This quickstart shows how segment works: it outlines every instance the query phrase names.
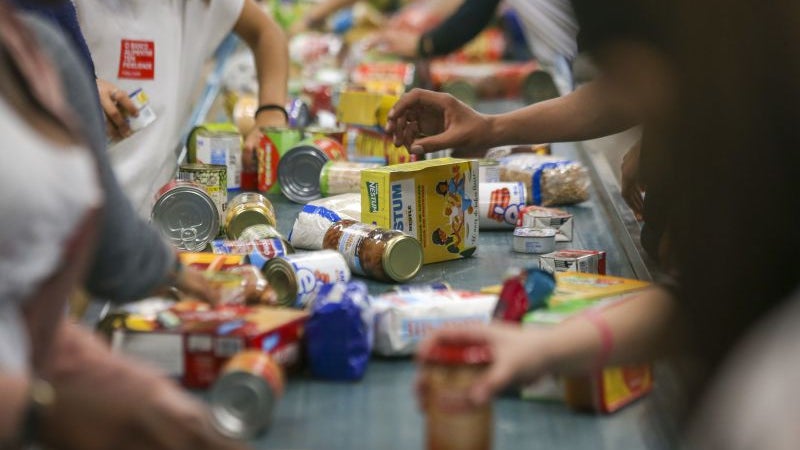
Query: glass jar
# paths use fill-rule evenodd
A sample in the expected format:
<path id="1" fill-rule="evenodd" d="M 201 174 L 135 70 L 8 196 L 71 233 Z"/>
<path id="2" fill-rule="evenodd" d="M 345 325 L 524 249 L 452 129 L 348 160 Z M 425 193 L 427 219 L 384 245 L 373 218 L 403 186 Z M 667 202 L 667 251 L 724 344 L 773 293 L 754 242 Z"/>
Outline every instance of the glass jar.
<path id="1" fill-rule="evenodd" d="M 368 163 L 344 161 L 328 161 L 322 168 L 320 175 L 320 191 L 322 196 L 329 196 L 346 193 L 356 193 L 360 191 L 361 170 L 379 167 L 382 165 L 375 163 Z"/>
<path id="2" fill-rule="evenodd" d="M 261 224 L 267 224 L 273 226 L 277 225 L 276 217 L 273 206 L 267 198 L 259 193 L 248 192 L 237 195 L 229 202 L 225 218 L 225 228 L 227 237 L 234 240 L 238 238 L 243 230 L 251 226 Z"/>
<path id="3" fill-rule="evenodd" d="M 389 230 L 351 220 L 342 220 L 333 224 L 327 231 L 323 240 L 323 248 L 336 250 L 343 254 L 352 272 L 359 275 L 366 276 L 382 281 L 406 282 L 416 276 L 422 265 L 423 257 L 422 248 L 418 240 L 395 230 Z"/>
<path id="4" fill-rule="evenodd" d="M 490 403 L 482 406 L 475 406 L 468 401 L 468 392 L 478 378 L 483 375 L 492 359 L 491 352 L 488 346 L 479 344 L 438 343 L 434 346 L 422 360 L 422 379 L 427 388 L 424 395 L 423 403 L 426 416 L 426 450 L 488 450 L 492 448 L 493 425 L 492 407 Z"/>

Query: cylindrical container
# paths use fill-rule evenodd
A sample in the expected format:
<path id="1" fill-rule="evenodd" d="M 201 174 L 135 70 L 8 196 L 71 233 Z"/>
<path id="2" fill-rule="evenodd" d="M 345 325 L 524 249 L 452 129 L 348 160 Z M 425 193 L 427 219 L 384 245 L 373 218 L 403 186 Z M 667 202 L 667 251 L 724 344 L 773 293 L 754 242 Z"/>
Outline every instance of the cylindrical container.
<path id="1" fill-rule="evenodd" d="M 526 204 L 526 191 L 524 183 L 520 182 L 506 182 L 502 183 L 479 183 L 479 197 L 480 229 L 487 229 L 512 228 L 516 226 L 521 210 Z"/>
<path id="2" fill-rule="evenodd" d="M 214 165 L 193 163 L 179 166 L 178 177 L 179 180 L 193 182 L 202 186 L 213 200 L 220 214 L 220 223 L 222 223 L 227 202 L 227 167 L 223 165 Z"/>
<path id="3" fill-rule="evenodd" d="M 288 123 L 291 128 L 303 128 L 311 124 L 312 118 L 309 106 L 300 98 L 294 98 L 289 101 L 286 106 L 286 109 L 288 117 Z"/>
<path id="4" fill-rule="evenodd" d="M 552 253 L 555 249 L 555 238 L 557 230 L 550 228 L 531 228 L 519 227 L 514 230 L 513 243 L 513 249 L 515 252 L 536 254 Z"/>
<path id="5" fill-rule="evenodd" d="M 240 235 L 245 229 L 254 225 L 265 224 L 270 225 L 274 227 L 277 223 L 273 206 L 269 200 L 264 196 L 258 193 L 242 193 L 233 198 L 229 203 L 225 217 L 225 232 L 229 239 L 238 239 Z"/>
<path id="6" fill-rule="evenodd" d="M 358 223 L 351 220 L 342 220 L 332 225 L 325 234 L 323 245 L 326 249 L 338 250 L 344 257 L 353 273 L 383 281 L 405 282 L 416 276 L 422 266 L 423 260 L 423 253 L 421 244 L 414 238 L 397 231 L 380 228 L 374 225 Z"/>
<path id="7" fill-rule="evenodd" d="M 329 196 L 346 193 L 356 193 L 360 192 L 361 170 L 366 169 L 379 167 L 383 164 L 372 163 L 341 161 L 328 161 L 322 168 L 320 175 L 320 191 L 322 196 Z"/>
<path id="8" fill-rule="evenodd" d="M 312 138 L 327 138 L 332 139 L 344 145 L 346 130 L 346 128 L 342 127 L 337 128 L 315 127 L 307 127 L 305 130 L 308 135 Z"/>
<path id="9" fill-rule="evenodd" d="M 323 284 L 337 281 L 346 282 L 351 279 L 351 272 L 343 256 L 337 252 L 330 249 L 299 254 L 288 255 L 270 260 L 262 270 L 268 283 L 274 288 L 279 305 L 304 308 L 313 297 L 317 288 Z"/>
<path id="10" fill-rule="evenodd" d="M 235 125 L 227 123 L 220 124 L 206 124 L 196 127 L 190 132 L 187 144 L 187 156 L 188 162 L 205 164 L 222 165 L 227 166 L 227 190 L 239 190 L 241 186 L 242 160 L 242 138 Z"/>
<path id="11" fill-rule="evenodd" d="M 263 240 L 271 240 L 275 239 L 283 242 L 283 246 L 287 249 L 287 253 L 294 253 L 294 249 L 285 237 L 273 226 L 269 224 L 258 224 L 247 227 L 239 234 L 238 241 L 243 242 L 255 242 Z"/>
<path id="12" fill-rule="evenodd" d="M 492 360 L 492 355 L 488 346 L 476 344 L 437 343 L 422 359 L 422 379 L 427 388 L 423 400 L 426 417 L 426 449 L 431 450 L 489 450 L 492 446 L 493 429 L 492 406 L 488 404 L 481 406 L 473 406 L 469 401 L 469 392 L 474 383 L 484 374 Z M 453 411 L 451 404 L 462 405 L 457 411 Z"/>
<path id="13" fill-rule="evenodd" d="M 262 138 L 256 151 L 256 155 L 258 168 L 257 183 L 257 189 L 261 192 L 277 193 L 280 192 L 278 181 L 278 168 L 279 162 L 283 155 L 291 148 L 298 144 L 302 139 L 302 133 L 299 129 L 281 128 L 265 128 L 261 130 L 262 132 Z"/>
<path id="14" fill-rule="evenodd" d="M 500 182 L 500 170 L 499 162 L 495 160 L 487 159 L 479 159 L 479 183 L 496 183 Z"/>
<path id="15" fill-rule="evenodd" d="M 173 245 L 179 249 L 189 251 L 202 251 L 218 235 L 220 225 L 218 212 L 215 203 L 202 187 L 194 183 L 177 181 L 172 181 L 159 190 L 151 215 L 151 221 Z"/>
<path id="16" fill-rule="evenodd" d="M 278 176 L 281 192 L 290 200 L 297 203 L 305 203 L 321 197 L 320 184 L 320 174 L 324 165 L 329 161 L 346 160 L 346 155 L 342 145 L 334 140 L 326 138 L 317 138 L 302 142 L 284 154 L 279 163 L 278 170 Z"/>
<path id="17" fill-rule="evenodd" d="M 129 94 L 129 98 L 138 110 L 138 114 L 136 117 L 130 116 L 126 116 L 126 120 L 132 132 L 136 132 L 146 127 L 155 121 L 157 117 L 150 105 L 149 96 L 144 92 L 142 88 L 138 88 Z"/>
<path id="18" fill-rule="evenodd" d="M 284 390 L 284 382 L 282 370 L 272 357 L 260 350 L 247 350 L 237 354 L 227 362 L 221 374 L 211 389 L 209 401 L 213 423 L 219 432 L 231 438 L 243 440 L 250 439 L 265 431 L 270 425 L 274 409 Z"/>

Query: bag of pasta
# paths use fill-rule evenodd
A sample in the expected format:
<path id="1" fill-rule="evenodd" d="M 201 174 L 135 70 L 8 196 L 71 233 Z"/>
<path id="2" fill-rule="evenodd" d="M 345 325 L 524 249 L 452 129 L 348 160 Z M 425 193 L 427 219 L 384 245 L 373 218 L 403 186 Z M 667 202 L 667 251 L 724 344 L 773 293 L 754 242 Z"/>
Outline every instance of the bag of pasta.
<path id="1" fill-rule="evenodd" d="M 588 190 L 590 182 L 587 170 L 579 163 L 552 156 L 520 153 L 507 156 L 500 159 L 500 176 L 502 182 L 525 182 L 527 198 L 534 204 L 544 206 L 561 205 L 579 203 L 588 199 L 589 195 Z"/>

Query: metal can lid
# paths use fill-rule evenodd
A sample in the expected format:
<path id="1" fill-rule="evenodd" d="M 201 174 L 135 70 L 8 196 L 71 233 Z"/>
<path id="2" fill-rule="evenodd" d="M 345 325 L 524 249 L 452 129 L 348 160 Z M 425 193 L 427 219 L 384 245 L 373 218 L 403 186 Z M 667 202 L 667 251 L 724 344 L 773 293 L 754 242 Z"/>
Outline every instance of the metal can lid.
<path id="1" fill-rule="evenodd" d="M 429 363 L 449 365 L 482 365 L 491 363 L 493 359 L 491 350 L 489 346 L 484 344 L 468 343 L 439 342 L 431 348 L 427 354 L 423 356 L 424 362 Z"/>
<path id="2" fill-rule="evenodd" d="M 543 228 L 521 227 L 517 227 L 514 231 L 513 235 L 516 237 L 551 238 L 553 238 L 557 235 L 557 230 L 552 228 Z"/>
<path id="3" fill-rule="evenodd" d="M 272 225 L 270 218 L 262 209 L 253 209 L 241 208 L 241 211 L 231 211 L 226 225 L 226 235 L 231 239 L 238 239 L 247 228 L 259 225 Z"/>
<path id="4" fill-rule="evenodd" d="M 227 166 L 223 165 L 213 164 L 191 163 L 182 164 L 179 168 L 179 171 L 191 172 L 214 171 L 223 171 L 227 172 Z"/>
<path id="5" fill-rule="evenodd" d="M 278 178 L 281 188 L 281 192 L 290 200 L 297 203 L 306 203 L 321 197 L 320 180 L 320 175 L 323 167 L 329 160 L 328 156 L 320 150 L 310 145 L 300 145 L 289 150 L 280 160 L 278 170 Z"/>
<path id="6" fill-rule="evenodd" d="M 297 300 L 298 287 L 296 275 L 294 268 L 288 260 L 282 257 L 270 259 L 265 265 L 262 270 L 267 281 L 276 293 L 278 304 L 284 306 L 293 306 Z"/>
<path id="7" fill-rule="evenodd" d="M 384 271 L 388 277 L 397 282 L 405 282 L 415 277 L 423 265 L 423 250 L 421 245 L 418 240 L 410 236 L 404 235 L 390 239 L 382 256 L 382 264 Z"/>
<path id="8" fill-rule="evenodd" d="M 261 377 L 254 374 L 242 371 L 234 371 L 225 374 L 218 379 L 213 386 L 210 393 L 210 408 L 214 424 L 222 434 L 235 439 L 249 439 L 254 437 L 269 426 L 276 401 L 276 396 L 269 384 Z"/>
<path id="9" fill-rule="evenodd" d="M 151 220 L 171 242 L 180 249 L 191 251 L 201 251 L 215 238 L 219 231 L 219 215 L 218 210 L 212 199 L 202 188 L 184 185 L 173 188 L 159 197 L 152 210 Z"/>

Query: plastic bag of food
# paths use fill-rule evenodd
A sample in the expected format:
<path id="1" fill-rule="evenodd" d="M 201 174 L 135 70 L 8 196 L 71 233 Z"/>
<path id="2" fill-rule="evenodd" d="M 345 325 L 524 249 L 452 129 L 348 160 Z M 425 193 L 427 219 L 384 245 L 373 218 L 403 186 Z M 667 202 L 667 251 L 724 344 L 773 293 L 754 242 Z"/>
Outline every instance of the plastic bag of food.
<path id="1" fill-rule="evenodd" d="M 526 184 L 527 197 L 533 204 L 545 206 L 570 204 L 579 203 L 588 199 L 590 181 L 588 173 L 584 166 L 579 163 L 552 156 L 545 156 L 533 154 L 513 154 L 500 159 L 500 175 L 501 181 L 520 181 Z"/>
<path id="2" fill-rule="evenodd" d="M 352 381 L 362 379 L 367 367 L 372 345 L 372 334 L 368 292 L 366 284 L 356 281 L 347 283 L 336 283 L 323 285 L 317 293 L 311 308 L 311 316 L 306 325 L 306 335 L 309 363 L 312 375 L 323 379 Z"/>
<path id="3" fill-rule="evenodd" d="M 360 193 L 348 193 L 316 200 L 308 203 L 298 214 L 289 237 L 290 244 L 295 248 L 310 250 L 323 250 L 323 241 L 325 234 L 332 224 L 345 219 L 354 220 L 360 222 L 361 216 L 361 198 Z"/>

